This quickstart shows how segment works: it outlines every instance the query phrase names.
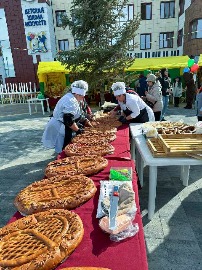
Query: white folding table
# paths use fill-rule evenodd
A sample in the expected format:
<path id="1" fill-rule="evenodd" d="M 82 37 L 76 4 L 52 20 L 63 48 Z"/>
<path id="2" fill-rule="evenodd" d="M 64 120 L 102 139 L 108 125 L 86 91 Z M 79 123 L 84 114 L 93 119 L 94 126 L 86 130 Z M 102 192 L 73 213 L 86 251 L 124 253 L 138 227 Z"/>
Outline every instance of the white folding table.
<path id="1" fill-rule="evenodd" d="M 142 131 L 141 124 L 130 124 L 130 132 L 132 137 L 131 142 L 131 151 L 132 157 L 136 162 L 136 167 L 138 174 L 141 186 L 143 186 L 143 171 L 145 166 L 149 165 L 149 187 L 148 210 L 148 218 L 152 220 L 155 210 L 156 187 L 157 185 L 157 168 L 161 166 L 181 166 L 181 173 L 180 178 L 182 181 L 184 186 L 188 185 L 190 165 L 202 165 L 202 160 L 198 160 L 193 158 L 185 157 L 165 157 L 159 158 L 153 157 L 147 145 L 145 137 L 142 135 Z"/>

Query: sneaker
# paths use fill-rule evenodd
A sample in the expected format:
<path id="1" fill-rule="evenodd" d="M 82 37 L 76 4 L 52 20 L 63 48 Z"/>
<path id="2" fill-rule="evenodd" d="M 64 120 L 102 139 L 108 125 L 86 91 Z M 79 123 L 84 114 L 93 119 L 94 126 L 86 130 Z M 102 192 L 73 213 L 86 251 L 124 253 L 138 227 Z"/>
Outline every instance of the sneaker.
<path id="1" fill-rule="evenodd" d="M 162 118 L 161 121 L 168 121 L 164 118 Z"/>

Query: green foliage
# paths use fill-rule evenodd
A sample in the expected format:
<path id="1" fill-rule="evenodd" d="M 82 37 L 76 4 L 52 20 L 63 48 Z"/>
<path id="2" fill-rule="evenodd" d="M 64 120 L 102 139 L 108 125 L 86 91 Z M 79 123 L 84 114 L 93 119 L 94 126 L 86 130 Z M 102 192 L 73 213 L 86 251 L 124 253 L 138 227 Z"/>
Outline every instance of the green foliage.
<path id="1" fill-rule="evenodd" d="M 135 36 L 140 23 L 140 17 L 138 13 L 133 20 L 128 21 L 124 15 L 123 9 L 127 5 L 128 1 L 124 0 L 120 1 L 116 0 L 109 1 L 105 0 L 73 0 L 70 12 L 70 16 L 62 16 L 63 28 L 69 27 L 75 40 L 80 40 L 80 46 L 72 50 L 59 52 L 57 58 L 60 61 L 69 69 L 71 69 L 75 77 L 85 80 L 89 83 L 90 88 L 97 88 L 103 85 L 103 81 L 114 82 L 115 78 L 120 77 L 124 78 L 124 69 L 130 66 L 134 60 L 127 55 L 129 41 L 131 41 Z"/>

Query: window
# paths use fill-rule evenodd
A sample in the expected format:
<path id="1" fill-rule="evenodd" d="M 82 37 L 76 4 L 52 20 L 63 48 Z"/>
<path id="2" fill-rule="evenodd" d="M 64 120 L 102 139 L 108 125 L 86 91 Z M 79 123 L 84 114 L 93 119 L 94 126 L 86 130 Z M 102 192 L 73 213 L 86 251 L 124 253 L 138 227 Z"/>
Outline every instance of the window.
<path id="1" fill-rule="evenodd" d="M 180 46 L 182 46 L 183 33 L 183 29 L 181 29 L 178 31 L 177 44 L 178 48 Z"/>
<path id="2" fill-rule="evenodd" d="M 152 18 L 152 4 L 150 3 L 142 3 L 141 6 L 141 19 L 144 20 L 151 20 Z"/>
<path id="3" fill-rule="evenodd" d="M 62 16 L 65 16 L 66 15 L 66 11 L 65 10 L 61 10 L 59 11 L 55 11 L 56 19 L 56 25 L 57 27 L 61 27 L 62 25 Z"/>
<path id="4" fill-rule="evenodd" d="M 160 33 L 159 40 L 159 46 L 160 50 L 162 48 L 173 48 L 173 42 L 174 32 L 167 32 L 165 33 Z"/>
<path id="5" fill-rule="evenodd" d="M 122 11 L 125 16 L 126 17 L 123 17 L 119 18 L 119 24 L 121 25 L 125 22 L 131 20 L 135 19 L 134 18 L 134 5 L 132 4 L 128 5 L 126 5 L 122 10 Z"/>
<path id="6" fill-rule="evenodd" d="M 179 3 L 179 16 L 183 14 L 184 12 L 184 10 L 185 0 L 180 0 Z"/>
<path id="7" fill-rule="evenodd" d="M 193 39 L 202 38 L 202 19 L 198 19 L 193 21 L 192 21 L 190 25 L 191 39 Z"/>
<path id="8" fill-rule="evenodd" d="M 160 7 L 160 18 L 163 19 L 170 18 L 174 18 L 175 16 L 175 1 L 169 1 L 167 2 L 161 2 Z"/>
<path id="9" fill-rule="evenodd" d="M 58 46 L 60 51 L 68 51 L 69 49 L 69 43 L 68 39 L 64 39 L 66 40 L 58 40 Z"/>
<path id="10" fill-rule="evenodd" d="M 141 34 L 140 37 L 140 49 L 143 50 L 147 49 L 151 49 L 151 34 Z"/>

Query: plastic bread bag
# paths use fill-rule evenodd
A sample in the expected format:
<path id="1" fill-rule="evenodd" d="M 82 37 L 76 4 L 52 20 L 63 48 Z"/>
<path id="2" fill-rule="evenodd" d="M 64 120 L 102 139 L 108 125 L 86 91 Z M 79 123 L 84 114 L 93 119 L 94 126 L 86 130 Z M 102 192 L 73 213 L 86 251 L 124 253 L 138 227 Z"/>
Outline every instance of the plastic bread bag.
<path id="1" fill-rule="evenodd" d="M 125 182 L 124 183 L 120 181 L 100 181 L 100 192 L 98 204 L 97 213 L 96 218 L 100 218 L 104 216 L 109 216 L 110 200 L 113 188 L 114 184 L 115 185 L 119 186 L 119 196 L 118 211 L 117 216 L 126 213 L 131 214 L 131 216 L 135 216 L 136 210 L 137 210 L 135 200 L 135 194 L 132 188 L 132 183 L 131 181 Z"/>
<path id="2" fill-rule="evenodd" d="M 134 223 L 136 224 L 130 224 L 127 228 L 127 229 L 123 231 L 116 234 L 110 234 L 110 240 L 113 241 L 118 242 L 123 240 L 127 238 L 135 236 L 139 231 L 139 227 L 138 223 Z"/>
<path id="3" fill-rule="evenodd" d="M 109 229 L 109 217 L 106 216 L 100 219 L 99 224 L 100 228 L 105 232 L 109 234 L 110 234 L 110 240 L 117 242 L 133 236 L 139 231 L 139 227 L 137 223 L 133 224 L 133 221 L 130 215 L 125 214 L 117 217 L 116 218 L 116 225 L 117 223 L 116 229 L 112 230 Z"/>

